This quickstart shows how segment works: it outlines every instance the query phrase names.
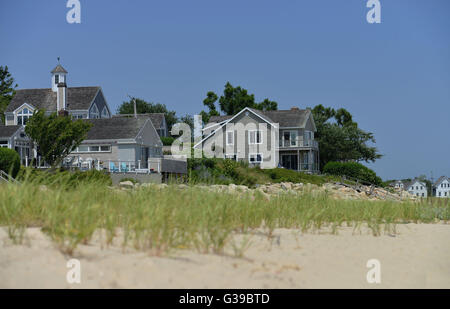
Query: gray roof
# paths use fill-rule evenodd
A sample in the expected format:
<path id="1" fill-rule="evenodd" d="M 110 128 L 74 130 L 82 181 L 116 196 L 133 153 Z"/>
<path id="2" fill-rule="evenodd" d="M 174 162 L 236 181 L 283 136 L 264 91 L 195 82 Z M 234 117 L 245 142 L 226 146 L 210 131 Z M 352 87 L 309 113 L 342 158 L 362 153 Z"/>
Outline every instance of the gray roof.
<path id="1" fill-rule="evenodd" d="M 0 138 L 11 138 L 18 130 L 22 128 L 22 126 L 16 125 L 9 126 L 1 125 L 0 126 Z"/>
<path id="2" fill-rule="evenodd" d="M 289 110 L 266 111 L 262 111 L 254 109 L 250 109 L 256 114 L 264 118 L 273 123 L 278 123 L 281 128 L 293 128 L 295 127 L 304 128 L 311 112 L 310 110 L 293 109 Z M 212 116 L 209 121 L 211 123 L 219 123 L 223 121 L 228 120 L 234 116 Z"/>
<path id="3" fill-rule="evenodd" d="M 441 176 L 434 184 L 434 186 L 435 186 L 437 187 L 440 183 L 446 179 L 449 179 L 445 176 Z"/>
<path id="4" fill-rule="evenodd" d="M 163 159 L 162 162 L 161 167 L 161 171 L 164 172 L 170 173 L 187 174 L 187 162 L 185 161 L 176 160 L 172 159 Z"/>
<path id="5" fill-rule="evenodd" d="M 51 88 L 46 88 L 44 89 L 29 89 L 17 90 L 16 94 L 7 108 L 5 112 L 12 112 L 21 106 L 26 103 L 37 109 L 44 109 L 52 112 L 56 111 L 57 98 L 55 92 L 53 92 Z M 88 110 L 97 93 L 101 88 L 97 86 L 95 87 L 75 87 L 67 88 L 67 110 Z"/>
<path id="6" fill-rule="evenodd" d="M 68 72 L 59 64 L 50 72 L 53 73 L 63 73 L 67 74 Z"/>
<path id="7" fill-rule="evenodd" d="M 211 116 L 209 120 L 209 123 L 220 123 L 224 121 L 232 118 L 234 116 Z"/>
<path id="8" fill-rule="evenodd" d="M 145 117 L 150 118 L 155 129 L 158 129 L 162 127 L 164 122 L 165 116 L 163 113 L 148 113 L 146 114 L 137 114 L 137 117 Z M 113 115 L 113 117 L 117 117 L 121 118 L 122 117 L 128 118 L 132 118 L 135 116 L 132 114 L 120 114 L 116 115 Z"/>
<path id="9" fill-rule="evenodd" d="M 148 120 L 148 118 L 141 117 L 137 118 L 121 118 L 117 117 L 115 118 L 93 119 L 83 120 L 93 124 L 93 126 L 88 133 L 86 140 L 106 140 L 129 139 L 135 139 L 140 131 Z"/>

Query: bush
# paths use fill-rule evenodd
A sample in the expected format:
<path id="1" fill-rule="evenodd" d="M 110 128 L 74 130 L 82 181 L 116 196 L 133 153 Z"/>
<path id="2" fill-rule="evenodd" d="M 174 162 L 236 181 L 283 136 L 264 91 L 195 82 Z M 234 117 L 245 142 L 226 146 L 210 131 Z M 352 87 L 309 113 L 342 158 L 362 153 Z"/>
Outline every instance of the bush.
<path id="1" fill-rule="evenodd" d="M 175 140 L 175 138 L 171 137 L 161 137 L 161 140 L 164 146 L 172 146 L 172 145 Z"/>
<path id="2" fill-rule="evenodd" d="M 374 171 L 359 163 L 353 162 L 328 162 L 323 169 L 323 173 L 338 176 L 344 176 L 354 178 L 358 180 L 370 183 L 378 186 L 382 186 L 383 182 L 381 178 L 377 176 Z"/>
<path id="3" fill-rule="evenodd" d="M 15 178 L 17 175 L 20 169 L 20 159 L 19 155 L 16 151 L 6 148 L 0 148 L 0 170 L 4 171 L 6 173 L 10 174 L 11 177 Z"/>

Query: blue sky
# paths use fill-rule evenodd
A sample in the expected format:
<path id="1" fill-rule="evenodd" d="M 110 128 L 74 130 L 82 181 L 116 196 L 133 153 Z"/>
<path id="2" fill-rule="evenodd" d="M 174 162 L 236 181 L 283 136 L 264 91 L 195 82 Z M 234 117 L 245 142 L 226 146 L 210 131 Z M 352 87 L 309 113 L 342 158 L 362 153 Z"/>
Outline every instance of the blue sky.
<path id="1" fill-rule="evenodd" d="M 192 0 L 129 1 L 117 0 L 80 0 L 82 8 L 81 24 L 67 24 L 66 17 L 66 0 L 0 0 L 0 65 L 8 65 L 20 88 L 50 88 L 50 71 L 56 64 L 56 58 L 60 55 L 63 66 L 69 71 L 68 86 L 101 86 L 113 111 L 129 95 L 165 104 L 179 115 L 196 113 L 203 109 L 202 101 L 209 90 L 221 93 L 226 82 L 245 87 L 260 100 L 267 98 L 277 101 L 281 110 L 294 106 L 305 107 L 319 105 L 348 108 L 362 129 L 374 132 L 378 147 L 384 158 L 371 165 L 384 179 L 416 176 L 433 172 L 435 178 L 450 171 L 450 0 L 380 0 L 382 7 L 382 24 L 367 24 L 366 0 L 248 0 L 244 1 Z"/>

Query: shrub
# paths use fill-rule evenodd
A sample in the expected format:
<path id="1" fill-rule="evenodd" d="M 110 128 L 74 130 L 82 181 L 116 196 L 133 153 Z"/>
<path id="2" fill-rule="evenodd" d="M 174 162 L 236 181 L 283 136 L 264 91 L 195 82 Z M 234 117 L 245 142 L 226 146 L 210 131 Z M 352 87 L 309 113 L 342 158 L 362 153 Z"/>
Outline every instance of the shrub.
<path id="1" fill-rule="evenodd" d="M 171 137 L 161 137 L 161 140 L 164 146 L 172 146 L 172 145 L 175 140 L 175 138 Z"/>
<path id="2" fill-rule="evenodd" d="M 0 148 L 0 170 L 1 170 L 9 174 L 14 178 L 16 177 L 20 169 L 20 159 L 19 155 L 16 151 L 6 148 Z"/>
<path id="3" fill-rule="evenodd" d="M 325 165 L 323 172 L 327 174 L 339 176 L 344 176 L 353 178 L 379 186 L 383 185 L 382 179 L 376 175 L 374 171 L 359 163 L 353 162 L 330 162 Z"/>

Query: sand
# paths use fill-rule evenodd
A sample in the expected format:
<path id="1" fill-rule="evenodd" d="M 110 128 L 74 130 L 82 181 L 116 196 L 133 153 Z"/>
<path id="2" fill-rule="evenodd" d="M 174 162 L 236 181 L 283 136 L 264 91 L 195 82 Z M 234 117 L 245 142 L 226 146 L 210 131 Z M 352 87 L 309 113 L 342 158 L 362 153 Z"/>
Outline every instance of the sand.
<path id="1" fill-rule="evenodd" d="M 302 234 L 297 230 L 277 229 L 271 241 L 263 234 L 251 235 L 249 248 L 245 253 L 245 258 L 236 258 L 229 255 L 202 254 L 188 250 L 173 252 L 169 256 L 159 257 L 149 252 L 138 252 L 131 249 L 124 250 L 119 246 L 103 247 L 98 239 L 87 245 L 79 246 L 73 257 L 63 255 L 54 244 L 37 228 L 27 229 L 24 244 L 14 245 L 8 237 L 6 229 L 0 229 L 0 288 L 290 288 L 450 288 L 450 225 L 439 224 L 433 225 L 408 224 L 397 226 L 398 235 L 385 234 L 376 238 L 367 231 L 355 234 L 351 228 L 341 228 L 338 235 L 310 233 Z M 66 279 L 68 269 L 65 263 L 72 258 L 78 258 L 81 264 L 81 284 L 69 284 Z M 369 259 L 379 259 L 381 267 L 381 284 L 368 284 L 366 277 L 368 270 L 366 263 Z M 243 237 L 237 236 L 237 242 Z"/>

